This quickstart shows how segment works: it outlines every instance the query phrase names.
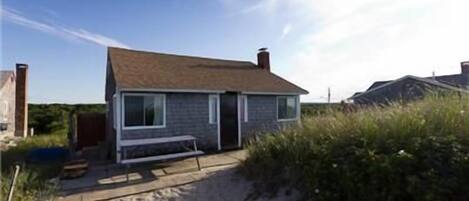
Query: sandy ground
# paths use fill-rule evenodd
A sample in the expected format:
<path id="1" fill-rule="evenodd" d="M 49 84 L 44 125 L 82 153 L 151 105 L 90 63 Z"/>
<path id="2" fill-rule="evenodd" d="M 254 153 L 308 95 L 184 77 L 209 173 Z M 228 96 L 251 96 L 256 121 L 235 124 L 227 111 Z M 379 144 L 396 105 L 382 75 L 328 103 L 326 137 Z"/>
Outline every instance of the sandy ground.
<path id="1" fill-rule="evenodd" d="M 262 197 L 254 199 L 252 198 L 260 196 L 253 196 L 252 183 L 248 181 L 240 174 L 236 171 L 236 167 L 231 166 L 223 168 L 215 172 L 211 172 L 209 176 L 202 180 L 188 184 L 175 187 L 160 189 L 152 192 L 139 194 L 118 199 L 114 199 L 114 201 L 184 201 L 188 200 L 193 201 L 227 201 L 250 200 L 262 201 L 265 200 L 284 201 L 291 200 L 297 200 L 296 196 L 297 192 L 291 195 L 287 195 L 283 192 L 278 194 L 275 198 Z"/>

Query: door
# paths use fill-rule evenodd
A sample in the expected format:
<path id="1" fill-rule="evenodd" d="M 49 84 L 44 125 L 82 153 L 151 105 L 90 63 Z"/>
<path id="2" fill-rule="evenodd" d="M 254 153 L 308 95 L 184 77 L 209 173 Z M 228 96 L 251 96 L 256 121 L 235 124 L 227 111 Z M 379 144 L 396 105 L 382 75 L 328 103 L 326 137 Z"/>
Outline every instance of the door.
<path id="1" fill-rule="evenodd" d="M 237 94 L 235 93 L 220 94 L 220 137 L 221 149 L 230 149 L 238 147 L 238 112 L 237 105 L 238 107 L 237 98 Z"/>

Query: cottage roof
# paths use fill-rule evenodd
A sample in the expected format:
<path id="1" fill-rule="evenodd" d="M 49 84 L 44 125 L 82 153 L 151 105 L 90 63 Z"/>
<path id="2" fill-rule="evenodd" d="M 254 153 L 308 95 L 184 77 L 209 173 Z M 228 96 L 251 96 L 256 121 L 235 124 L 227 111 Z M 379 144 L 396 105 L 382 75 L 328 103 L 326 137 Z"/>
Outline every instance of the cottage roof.
<path id="1" fill-rule="evenodd" d="M 110 62 L 116 85 L 119 89 L 157 89 L 170 91 L 175 90 L 179 91 L 186 90 L 198 90 L 231 91 L 254 93 L 270 93 L 307 94 L 307 91 L 284 79 L 267 70 L 262 69 L 253 63 L 248 61 L 239 61 L 197 57 L 176 55 L 134 50 L 111 47 L 108 50 L 108 62 Z"/>
<path id="2" fill-rule="evenodd" d="M 415 76 L 409 75 L 405 76 L 395 80 L 389 81 L 385 81 L 381 83 L 377 86 L 373 87 L 377 82 L 376 82 L 366 91 L 362 93 L 356 94 L 358 93 L 355 94 L 351 97 L 348 99 L 354 99 L 360 97 L 369 93 L 380 89 L 393 84 L 396 83 L 400 82 L 404 80 L 411 79 L 428 84 L 450 90 L 456 91 L 469 92 L 469 91 L 465 90 L 466 89 L 456 87 L 452 85 L 441 82 L 437 80 L 427 78 L 423 78 Z"/>
<path id="3" fill-rule="evenodd" d="M 12 71 L 0 71 L 0 88 L 2 88 L 8 80 L 14 79 L 15 77 L 15 73 Z"/>

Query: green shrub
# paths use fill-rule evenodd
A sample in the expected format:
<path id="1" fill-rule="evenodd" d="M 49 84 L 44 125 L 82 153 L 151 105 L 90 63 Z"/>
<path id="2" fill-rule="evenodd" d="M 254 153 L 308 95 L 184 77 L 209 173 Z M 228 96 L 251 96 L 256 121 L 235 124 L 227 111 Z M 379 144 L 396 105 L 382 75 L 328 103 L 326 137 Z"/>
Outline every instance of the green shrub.
<path id="1" fill-rule="evenodd" d="M 405 105 L 395 104 L 385 108 L 368 108 L 354 113 L 346 114 L 337 112 L 317 117 L 303 117 L 302 128 L 290 129 L 274 135 L 267 135 L 255 140 L 248 147 L 248 157 L 244 164 L 244 169 L 248 177 L 254 178 L 263 190 L 276 190 L 280 187 L 294 187 L 299 189 L 307 200 L 358 200 L 362 201 L 387 200 L 469 200 L 469 97 L 449 96 L 447 97 L 433 97 Z"/>
<path id="2" fill-rule="evenodd" d="M 34 128 L 36 135 L 48 134 L 67 129 L 68 127 L 68 116 L 70 112 L 80 113 L 87 112 L 105 112 L 105 104 L 78 104 L 74 105 L 64 104 L 29 104 L 28 119 L 28 128 Z"/>

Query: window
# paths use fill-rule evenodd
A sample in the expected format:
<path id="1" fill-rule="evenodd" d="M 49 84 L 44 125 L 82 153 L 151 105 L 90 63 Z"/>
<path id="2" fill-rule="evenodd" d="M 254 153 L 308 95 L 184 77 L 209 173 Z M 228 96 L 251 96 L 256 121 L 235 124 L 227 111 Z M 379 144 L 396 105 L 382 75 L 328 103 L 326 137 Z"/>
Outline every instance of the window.
<path id="1" fill-rule="evenodd" d="M 1 117 L 0 121 L 4 121 L 1 123 L 7 122 L 8 120 L 8 118 L 9 114 L 8 116 L 9 110 L 8 112 L 9 108 L 8 101 L 4 100 L 3 103 L 4 104 L 0 104 L 0 108 L 3 110 L 0 110 L 0 119 Z"/>
<path id="2" fill-rule="evenodd" d="M 164 127 L 165 123 L 165 96 L 160 94 L 143 94 L 136 95 L 124 94 L 124 113 L 123 118 L 124 124 L 124 128 L 149 128 Z"/>
<path id="3" fill-rule="evenodd" d="M 296 120 L 298 116 L 298 98 L 295 96 L 279 96 L 277 99 L 277 104 L 278 120 Z"/>
<path id="4" fill-rule="evenodd" d="M 212 124 L 217 124 L 218 122 L 218 95 L 209 95 L 209 123 Z"/>
<path id="5" fill-rule="evenodd" d="M 244 122 L 248 122 L 248 105 L 247 96 L 245 95 L 241 95 L 240 98 L 240 117 L 242 117 Z"/>

